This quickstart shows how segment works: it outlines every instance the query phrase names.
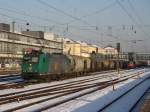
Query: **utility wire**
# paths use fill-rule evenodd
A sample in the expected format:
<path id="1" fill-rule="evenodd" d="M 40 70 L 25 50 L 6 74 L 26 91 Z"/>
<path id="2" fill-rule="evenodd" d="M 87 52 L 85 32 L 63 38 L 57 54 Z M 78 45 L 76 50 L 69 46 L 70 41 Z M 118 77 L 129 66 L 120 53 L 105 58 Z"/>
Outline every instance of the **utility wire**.
<path id="1" fill-rule="evenodd" d="M 21 10 L 17 11 L 5 8 L 0 7 L 0 10 L 4 10 L 8 12 L 14 13 L 25 16 L 32 18 L 38 19 L 39 20 L 48 21 L 49 22 L 50 21 L 60 25 L 64 24 L 62 23 L 60 23 L 56 21 L 51 19 L 45 18 L 39 16 L 35 16 L 27 13 L 24 11 L 19 11 Z"/>
<path id="2" fill-rule="evenodd" d="M 80 19 L 92 16 L 100 13 L 110 8 L 116 4 L 116 1 L 104 7 L 103 8 L 96 11 L 92 13 L 82 16 Z M 77 20 L 73 20 L 68 22 L 65 24 L 69 24 Z M 95 26 L 90 26 L 93 27 Z"/>
<path id="3" fill-rule="evenodd" d="M 143 22 L 141 18 L 135 9 L 130 0 L 128 0 L 128 3 L 131 8 L 139 21 L 141 25 L 142 26 Z M 150 37 L 150 35 L 146 32 L 145 31 L 143 28 L 139 26 L 140 28 L 146 36 Z"/>
<path id="4" fill-rule="evenodd" d="M 77 20 L 73 20 L 69 22 L 65 23 L 60 23 L 56 21 L 51 19 L 45 18 L 39 16 L 35 16 L 25 12 L 26 11 L 20 10 L 14 10 L 6 8 L 4 8 L 0 7 L 0 10 L 2 10 L 13 13 L 25 16 L 29 16 L 28 17 L 36 19 L 45 21 L 49 22 L 50 21 L 56 23 L 56 25 L 59 25 L 59 27 L 63 25 L 67 25 L 66 24 L 70 26 L 68 27 L 75 27 L 78 28 L 76 26 L 70 25 L 69 24 Z M 105 6 L 105 7 L 94 12 L 90 14 L 82 16 L 80 19 L 84 18 L 83 17 L 87 18 L 86 17 L 94 15 L 104 11 L 113 6 L 115 6 L 113 5 L 117 2 L 116 1 L 114 2 L 113 3 L 108 5 L 109 6 Z M 93 28 L 94 27 L 94 29 L 91 29 L 92 30 L 98 30 L 98 27 L 94 26 L 84 26 L 85 27 L 92 27 Z M 79 30 L 87 30 L 85 29 L 79 28 Z M 48 26 L 41 26 L 44 27 L 50 27 Z M 89 30 L 90 30 L 90 29 L 86 29 Z"/>
<path id="5" fill-rule="evenodd" d="M 23 22 L 29 22 L 27 20 L 14 17 L 10 16 L 6 14 L 0 13 L 0 15 L 11 19 L 15 19 Z"/>
<path id="6" fill-rule="evenodd" d="M 34 18 L 38 19 L 47 20 L 49 21 L 49 19 L 47 19 L 35 16 L 28 14 L 25 12 L 16 11 L 4 8 L 0 8 L 0 9 L 9 11 L 10 12 L 16 13 L 19 14 L 28 16 Z M 87 14 L 89 15 L 85 15 L 82 17 L 86 17 L 94 15 L 99 13 L 113 6 L 115 6 L 113 5 L 117 2 L 116 1 L 111 4 L 105 7 L 104 8 L 94 12 L 95 13 Z M 52 7 L 50 8 L 52 8 L 68 16 L 75 19 L 74 20 L 74 21 L 77 20 L 81 21 L 81 18 L 77 18 L 67 13 L 52 6 L 48 4 L 47 5 Z M 14 18 L 14 17 L 9 16 L 5 14 L 0 13 L 1 15 L 9 18 Z M 28 22 L 28 21 L 23 19 L 17 18 L 14 19 L 16 19 L 21 21 Z M 68 27 L 67 25 L 66 32 L 68 32 Z M 112 37 L 116 39 L 116 37 L 112 36 Z M 89 27 L 93 27 L 95 26 L 91 26 Z M 41 3 L 41 0 L 37 0 L 40 1 Z M 38 26 L 40 26 L 39 24 Z M 43 4 L 43 1 L 42 2 Z"/>
<path id="7" fill-rule="evenodd" d="M 148 34 L 147 36 L 147 33 L 142 29 L 144 28 L 140 27 L 140 25 L 136 20 L 135 21 L 133 17 L 126 9 L 120 2 L 121 1 L 117 0 L 118 5 L 122 8 L 122 9 L 129 17 L 133 22 L 137 24 L 137 25 L 142 31 L 146 36 L 147 37 L 150 37 Z M 135 40 L 131 42 L 136 43 L 138 41 L 144 41 L 142 40 Z M 130 7 L 134 8 L 132 6 L 130 4 Z M 135 9 L 131 9 L 133 10 Z M 149 39 L 150 38 L 148 38 L 148 39 Z"/>
<path id="8" fill-rule="evenodd" d="M 137 17 L 142 24 L 142 19 L 141 18 L 135 9 L 130 0 L 128 0 L 128 3 L 131 8 L 132 9 L 134 13 Z"/>
<path id="9" fill-rule="evenodd" d="M 116 0 L 118 4 L 122 9 L 128 16 L 132 21 L 133 22 L 136 24 L 137 24 L 137 26 L 141 26 L 139 24 L 134 18 L 126 9 L 120 2 L 119 0 Z M 143 29 L 140 27 L 139 28 L 143 31 L 144 35 L 145 34 L 145 30 L 144 32 Z M 146 35 L 147 35 L 147 34 L 146 33 Z"/>
<path id="10" fill-rule="evenodd" d="M 88 25 L 89 26 L 94 26 L 92 25 L 86 21 L 81 19 L 81 18 L 76 17 L 68 13 L 67 13 L 64 11 L 53 6 L 49 4 L 48 3 L 41 0 L 37 0 L 38 3 L 39 1 L 39 3 L 44 5 L 52 9 L 57 11 L 58 12 L 62 13 L 64 15 L 74 19 L 75 20 L 76 20 Z M 65 22 L 65 24 L 66 24 L 66 23 Z M 96 26 L 95 25 L 95 27 L 96 27 Z"/>
<path id="11" fill-rule="evenodd" d="M 97 31 L 98 27 L 93 25 L 92 25 L 87 22 L 83 20 L 81 19 L 83 18 L 74 17 L 73 15 L 69 14 L 64 11 L 53 6 L 49 4 L 48 3 L 41 0 L 37 0 L 38 3 L 39 1 L 39 3 L 44 5 L 54 10 L 56 10 L 56 11 L 61 13 L 64 14 L 64 15 L 74 19 L 74 22 L 76 20 L 88 25 L 88 26 L 93 27 L 95 27 Z M 85 15 L 84 17 L 87 17 L 92 15 L 97 14 L 113 6 L 116 2 L 115 0 L 115 2 L 111 4 L 108 6 L 104 7 L 104 8 L 97 11 L 92 14 Z M 66 29 L 68 29 L 68 24 L 70 24 L 70 22 L 68 23 L 64 23 L 67 24 L 67 28 Z M 96 33 L 94 32 L 93 32 L 94 34 Z M 117 39 L 114 37 L 113 37 L 113 38 Z M 65 31 L 67 30 L 63 30 Z M 71 20 L 71 22 L 72 22 L 72 21 Z M 65 33 L 66 33 L 67 32 L 65 32 Z"/>
<path id="12" fill-rule="evenodd" d="M 119 0 L 116 0 L 118 4 L 121 8 L 128 16 L 133 22 L 137 24 L 137 23 L 134 19 L 133 17 L 126 9 L 120 2 Z"/>
<path id="13" fill-rule="evenodd" d="M 25 12 L 26 11 L 21 10 L 17 11 L 19 10 L 13 10 L 6 8 L 4 8 L 0 7 L 0 10 L 3 10 L 8 12 L 15 13 L 20 15 L 27 16 L 31 18 L 34 18 L 39 20 L 48 21 L 48 22 L 51 21 L 55 23 L 60 26 L 61 25 L 66 25 L 67 24 L 67 27 L 69 25 L 70 28 L 71 27 L 76 27 L 72 25 L 70 25 L 69 24 L 72 22 L 77 21 L 75 20 L 71 21 L 67 23 L 62 23 L 60 23 L 54 20 L 45 18 L 39 16 L 35 16 Z M 114 2 L 113 3 L 108 5 L 103 8 L 96 11 L 90 14 L 82 16 L 80 19 L 83 19 L 81 18 L 86 17 L 94 15 L 104 11 L 113 6 L 115 6 L 113 5 L 117 2 L 116 1 Z M 83 26 L 86 27 L 94 27 L 95 29 L 94 30 L 98 30 L 98 27 L 94 26 Z M 84 28 L 85 29 L 80 28 L 78 29 L 81 30 L 87 30 Z M 41 26 L 44 27 L 50 27 L 48 26 Z M 86 29 L 89 30 L 90 30 L 90 29 Z M 92 30 L 94 29 L 91 29 Z"/>
<path id="14" fill-rule="evenodd" d="M 27 21 L 26 19 L 22 19 L 8 15 L 6 14 L 0 13 L 0 15 L 11 19 L 14 20 L 18 20 L 23 22 L 28 23 L 28 22 L 33 24 L 34 25 L 41 27 L 42 27 L 42 26 L 36 23 Z"/>

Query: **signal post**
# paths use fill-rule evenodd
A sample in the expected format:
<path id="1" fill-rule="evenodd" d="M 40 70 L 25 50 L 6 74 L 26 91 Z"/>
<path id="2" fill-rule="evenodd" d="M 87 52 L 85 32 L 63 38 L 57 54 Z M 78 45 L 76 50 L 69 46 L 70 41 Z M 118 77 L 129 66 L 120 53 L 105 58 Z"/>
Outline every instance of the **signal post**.
<path id="1" fill-rule="evenodd" d="M 120 66 L 119 62 L 120 62 L 119 56 L 120 52 L 120 43 L 118 43 L 116 44 L 117 52 L 117 66 L 116 67 L 118 68 L 116 68 L 119 76 L 120 73 Z"/>

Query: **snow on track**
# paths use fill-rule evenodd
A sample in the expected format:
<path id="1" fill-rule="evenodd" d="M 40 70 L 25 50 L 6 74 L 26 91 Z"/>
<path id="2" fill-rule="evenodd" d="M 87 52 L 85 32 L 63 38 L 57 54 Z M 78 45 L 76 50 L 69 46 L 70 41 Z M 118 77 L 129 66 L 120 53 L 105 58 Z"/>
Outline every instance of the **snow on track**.
<path id="1" fill-rule="evenodd" d="M 77 81 L 87 79 L 93 78 L 99 76 L 104 76 L 112 74 L 114 74 L 114 76 L 101 79 L 98 81 L 103 81 L 110 80 L 110 79 L 118 77 L 118 76 L 117 72 L 107 72 L 109 73 L 104 73 L 100 74 L 92 73 L 94 74 L 90 76 L 80 77 L 74 78 L 61 81 L 56 81 L 44 83 L 32 85 L 26 86 L 24 88 L 16 89 L 12 89 L 14 88 L 9 89 L 1 90 L 0 95 L 12 93 L 17 92 L 25 91 L 38 88 L 42 88 L 44 87 L 58 85 L 58 84 L 60 85 L 66 83 L 72 83 L 73 81 Z M 134 69 L 126 70 L 122 71 L 122 75 L 127 75 L 129 73 L 134 73 L 138 71 L 143 71 L 143 69 L 139 68 L 138 69 Z"/>
<path id="2" fill-rule="evenodd" d="M 91 77 L 94 77 L 94 75 L 92 76 L 80 77 L 78 78 L 70 79 L 62 81 L 55 81 L 57 82 L 47 83 L 39 84 L 28 86 L 23 89 L 15 89 L 5 90 L 3 94 L 19 91 L 32 89 L 35 88 L 44 87 L 46 86 L 59 84 L 68 83 L 74 81 L 87 79 Z M 109 87 L 105 89 L 108 90 L 103 92 L 101 90 L 98 96 L 98 94 L 94 94 L 98 92 L 96 92 L 92 94 L 84 96 L 83 98 L 82 96 L 80 100 L 80 98 L 77 98 L 77 99 L 70 102 L 79 101 L 87 102 L 85 103 L 82 103 L 80 102 L 80 105 L 74 106 L 77 104 L 76 103 L 73 103 L 73 105 L 72 110 L 67 107 L 68 108 L 65 108 L 70 110 L 67 110 L 69 112 L 73 110 L 76 110 L 74 109 L 81 107 L 81 106 L 82 105 L 88 104 L 87 103 L 88 101 L 88 103 L 93 102 L 94 99 L 100 98 L 99 97 L 103 96 L 111 91 L 112 91 L 112 87 Z M 48 97 L 50 96 L 45 96 L 45 97 L 34 99 L 22 101 L 18 103 L 16 102 L 6 105 L 1 108 L 0 107 L 1 111 L 3 111 L 4 108 L 4 110 L 9 107 L 14 107 L 20 105 L 25 104 L 29 102 L 30 102 L 44 98 Z M 46 106 L 46 104 L 51 103 L 53 103 L 48 101 L 41 104 L 42 105 L 37 104 L 36 106 L 27 108 L 24 110 L 21 111 L 29 111 L 33 109 L 34 111 L 35 107 L 37 107 L 35 108 L 42 106 Z M 138 71 L 144 71 L 141 69 L 137 70 L 137 69 L 132 71 L 128 70 L 131 72 L 128 73 L 123 74 L 125 75 L 137 72 Z M 93 99 L 93 100 L 89 100 L 91 99 L 84 99 L 85 96 L 86 97 L 87 96 L 92 96 L 94 97 L 89 97 L 92 99 Z M 121 84 L 117 86 L 115 86 L 119 88 L 120 87 L 126 84 L 127 83 L 121 83 Z M 52 111 L 53 112 L 55 111 L 56 112 L 58 111 L 57 110 L 57 109 L 52 108 L 53 111 Z M 128 82 L 135 80 L 136 80 L 138 79 L 132 79 L 126 82 L 130 83 Z M 61 99 L 56 99 L 54 100 L 52 101 L 54 102 L 59 100 Z M 63 99 L 68 98 L 65 96 L 63 97 L 61 98 Z M 62 108 L 62 112 L 66 112 L 67 111 L 63 111 L 64 110 L 66 109 L 63 109 Z M 105 75 L 108 74 L 113 74 L 111 73 L 105 73 Z M 117 74 L 114 71 L 115 76 L 115 78 Z M 100 76 L 103 74 L 99 74 Z M 105 80 L 107 79 L 103 79 L 101 80 Z M 48 110 L 49 111 L 51 111 L 51 110 L 52 109 Z M 68 103 L 63 104 L 65 105 Z M 59 112 L 60 112 L 60 108 L 59 111 L 57 112 Z M 111 79 L 110 77 L 109 81 Z M 88 91 L 91 89 L 87 90 Z M 73 107 L 77 107 L 75 108 Z"/>
<path id="3" fill-rule="evenodd" d="M 139 79 L 132 79 L 132 81 L 124 85 L 119 87 L 119 88 L 114 91 L 112 91 L 100 98 L 87 105 L 86 105 L 75 110 L 73 111 L 76 112 L 97 112 L 106 105 L 113 100 L 131 88 L 139 83 L 146 78 L 150 76 L 150 72 L 147 73 L 143 75 L 146 75 Z M 106 109 L 101 112 L 128 112 L 129 110 L 138 99 L 145 91 L 150 85 L 150 81 L 149 79 L 147 80 L 131 92 L 125 97 L 124 97 L 116 102 Z"/>
<path id="4" fill-rule="evenodd" d="M 143 73 L 142 78 L 138 79 L 130 79 L 122 83 L 115 85 L 115 91 L 113 91 L 113 87 L 108 87 L 102 90 L 100 90 L 94 93 L 87 95 L 84 96 L 71 101 L 66 103 L 53 108 L 49 109 L 43 112 L 73 112 L 71 111 L 76 112 L 96 112 L 101 108 L 107 104 L 114 99 L 118 97 L 118 95 L 120 95 L 122 94 L 129 89 L 140 82 L 146 78 L 150 76 L 150 72 L 149 72 L 144 74 Z M 146 85 L 150 85 L 150 81 L 149 83 L 148 81 L 144 83 L 144 87 Z M 107 111 L 110 112 L 121 112 L 119 111 Z M 141 89 L 143 90 L 143 88 L 140 88 L 140 91 Z M 145 91 L 142 91 L 143 92 Z"/>

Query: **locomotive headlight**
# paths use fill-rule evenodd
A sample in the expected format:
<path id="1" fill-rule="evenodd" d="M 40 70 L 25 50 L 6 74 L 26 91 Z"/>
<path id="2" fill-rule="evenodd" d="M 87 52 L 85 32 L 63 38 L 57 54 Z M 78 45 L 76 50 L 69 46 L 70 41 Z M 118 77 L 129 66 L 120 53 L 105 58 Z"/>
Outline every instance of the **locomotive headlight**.
<path id="1" fill-rule="evenodd" d="M 32 68 L 32 64 L 29 64 L 29 69 L 31 72 Z"/>

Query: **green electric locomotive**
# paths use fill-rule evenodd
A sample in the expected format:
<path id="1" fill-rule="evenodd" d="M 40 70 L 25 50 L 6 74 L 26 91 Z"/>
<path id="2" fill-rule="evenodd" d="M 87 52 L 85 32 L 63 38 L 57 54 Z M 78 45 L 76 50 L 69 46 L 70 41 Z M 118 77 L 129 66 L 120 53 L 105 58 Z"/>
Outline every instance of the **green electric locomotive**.
<path id="1" fill-rule="evenodd" d="M 22 68 L 22 76 L 25 78 L 29 78 L 29 79 L 38 77 L 37 73 L 38 74 L 43 74 L 47 73 L 48 69 L 48 61 L 46 61 L 47 56 L 42 51 L 32 50 L 33 49 L 26 51 L 23 57 L 21 68 Z"/>

